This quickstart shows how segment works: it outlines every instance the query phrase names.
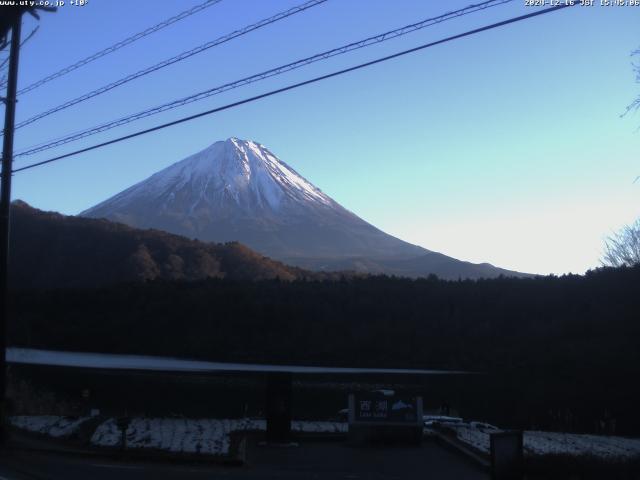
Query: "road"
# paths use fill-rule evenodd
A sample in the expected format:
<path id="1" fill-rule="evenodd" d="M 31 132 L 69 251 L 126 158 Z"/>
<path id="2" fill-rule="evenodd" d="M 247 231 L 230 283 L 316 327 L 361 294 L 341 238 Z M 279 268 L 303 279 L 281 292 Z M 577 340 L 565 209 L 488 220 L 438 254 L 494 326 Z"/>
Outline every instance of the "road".
<path id="1" fill-rule="evenodd" d="M 120 480 L 139 479 L 152 479 L 156 480 L 175 479 L 197 480 L 202 479 L 247 479 L 251 480 L 278 479 L 286 480 L 301 479 L 328 480 L 401 480 L 414 478 L 440 480 L 488 480 L 489 476 L 463 457 L 431 442 L 426 442 L 420 447 L 387 447 L 353 448 L 339 442 L 305 442 L 297 447 L 263 447 L 251 442 L 247 451 L 247 463 L 240 467 L 198 464 L 159 462 L 125 462 L 97 456 L 83 457 L 75 455 L 12 451 L 4 452 L 0 457 L 0 480 L 82 479 L 103 480 L 116 478 Z"/>

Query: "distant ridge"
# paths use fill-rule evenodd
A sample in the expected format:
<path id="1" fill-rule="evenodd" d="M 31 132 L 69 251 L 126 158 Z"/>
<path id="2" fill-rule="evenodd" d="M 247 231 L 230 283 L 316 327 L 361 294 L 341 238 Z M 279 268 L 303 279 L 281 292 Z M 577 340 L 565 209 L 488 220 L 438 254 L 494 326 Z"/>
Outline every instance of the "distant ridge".
<path id="1" fill-rule="evenodd" d="M 238 243 L 219 244 L 205 243 L 156 230 L 142 230 L 109 221 L 69 216 L 38 210 L 21 201 L 15 201 L 12 205 L 11 230 L 11 254 L 10 275 L 12 288 L 56 288 L 104 286 L 124 282 L 142 282 L 150 280 L 181 280 L 190 281 L 211 278 L 224 278 L 242 280 L 326 278 L 267 258 Z"/>

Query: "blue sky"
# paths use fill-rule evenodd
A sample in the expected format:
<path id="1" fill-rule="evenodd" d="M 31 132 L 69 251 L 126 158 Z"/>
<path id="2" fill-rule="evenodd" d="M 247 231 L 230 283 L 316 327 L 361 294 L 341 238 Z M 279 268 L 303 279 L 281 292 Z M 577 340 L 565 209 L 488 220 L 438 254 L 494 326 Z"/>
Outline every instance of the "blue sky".
<path id="1" fill-rule="evenodd" d="M 630 53 L 640 46 L 640 7 L 575 7 L 445 44 L 343 76 L 16 175 L 12 194 L 39 208 L 75 214 L 216 141 L 232 136 L 259 141 L 348 209 L 387 232 L 408 241 L 465 260 L 536 273 L 581 273 L 598 265 L 604 237 L 640 215 L 640 182 L 632 183 L 640 171 L 640 115 L 619 116 L 640 91 L 634 80 Z M 330 0 L 324 4 L 230 42 L 17 131 L 16 150 L 397 27 L 468 5 L 467 1 L 372 0 Z M 284 0 L 224 0 L 219 4 L 23 96 L 18 103 L 18 121 L 185 50 L 303 2 Z M 19 83 L 23 87 L 52 72 L 200 2 L 196 0 L 90 0 L 85 7 L 63 6 L 58 13 L 43 15 L 37 35 L 23 48 Z M 134 123 L 46 153 L 16 161 L 16 167 L 143 128 L 533 10 L 520 0 L 467 16 Z M 25 35 L 36 23 L 25 19 Z"/>

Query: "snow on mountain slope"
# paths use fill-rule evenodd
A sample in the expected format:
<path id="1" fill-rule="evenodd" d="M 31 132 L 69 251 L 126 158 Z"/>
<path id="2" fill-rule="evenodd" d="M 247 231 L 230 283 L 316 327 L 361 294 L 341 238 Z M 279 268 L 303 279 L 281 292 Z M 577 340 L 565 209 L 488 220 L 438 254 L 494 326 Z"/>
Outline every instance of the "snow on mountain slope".
<path id="1" fill-rule="evenodd" d="M 172 165 L 105 201 L 81 213 L 83 216 L 105 218 L 142 228 L 155 228 L 206 241 L 239 241 L 263 254 L 295 264 L 318 269 L 334 260 L 356 259 L 346 263 L 366 272 L 371 260 L 400 260 L 409 261 L 413 258 L 421 258 L 418 275 L 434 272 L 424 260 L 430 251 L 403 241 L 381 231 L 338 204 L 259 143 L 232 137 L 213 145 Z M 451 263 L 451 277 L 468 276 L 495 276 L 505 272 L 488 265 L 465 264 L 449 257 L 441 256 Z M 439 275 L 448 277 L 448 266 L 439 264 L 437 270 Z M 382 265 L 381 272 L 402 274 L 402 268 L 388 269 Z M 474 265 L 467 276 L 466 265 Z M 408 275 L 416 276 L 414 267 Z"/>
<path id="2" fill-rule="evenodd" d="M 110 199 L 86 211 L 83 215 L 92 216 L 92 212 L 101 211 L 108 213 L 115 213 L 122 207 L 138 200 L 143 201 L 154 199 L 160 201 L 159 206 L 161 210 L 169 210 L 175 204 L 180 202 L 180 194 L 188 195 L 191 202 L 188 206 L 187 215 L 191 215 L 202 203 L 217 209 L 230 199 L 240 208 L 250 213 L 266 209 L 277 211 L 287 202 L 297 201 L 330 207 L 334 202 L 261 145 L 250 141 L 241 141 L 235 138 L 231 138 L 226 141 L 221 141 L 157 173 Z"/>

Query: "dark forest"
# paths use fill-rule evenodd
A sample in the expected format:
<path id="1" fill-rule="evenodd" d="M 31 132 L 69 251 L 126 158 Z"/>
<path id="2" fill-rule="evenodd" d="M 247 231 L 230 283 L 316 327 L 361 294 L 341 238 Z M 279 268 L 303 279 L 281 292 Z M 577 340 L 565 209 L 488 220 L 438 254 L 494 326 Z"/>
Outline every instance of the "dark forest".
<path id="1" fill-rule="evenodd" d="M 640 375 L 640 267 L 594 270 L 583 276 L 541 277 L 529 279 L 500 278 L 491 280 L 443 281 L 433 277 L 417 280 L 384 277 L 346 278 L 337 281 L 297 280 L 234 281 L 225 278 L 192 282 L 164 281 L 118 285 L 96 289 L 20 291 L 12 295 L 11 345 L 55 349 L 163 355 L 226 361 L 355 366 L 413 367 L 463 369 L 481 373 L 484 394 L 495 417 L 517 426 L 542 425 L 555 415 L 568 418 L 562 428 L 578 431 L 593 431 L 604 414 L 617 419 L 617 434 L 640 433 L 640 388 L 637 381 Z"/>

